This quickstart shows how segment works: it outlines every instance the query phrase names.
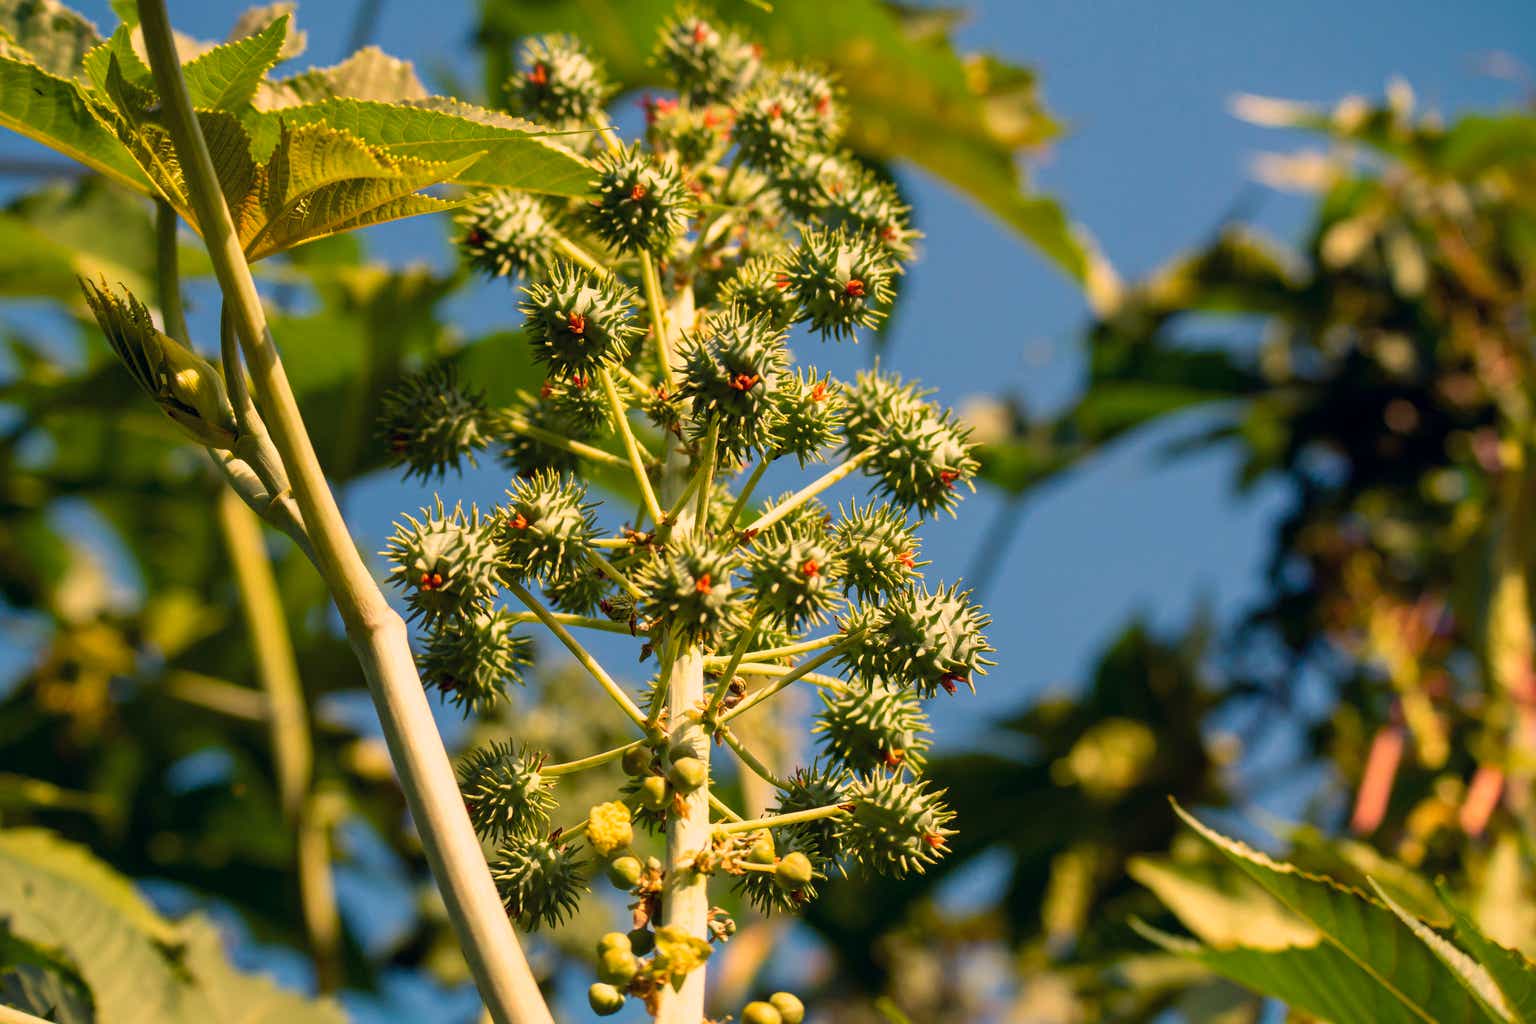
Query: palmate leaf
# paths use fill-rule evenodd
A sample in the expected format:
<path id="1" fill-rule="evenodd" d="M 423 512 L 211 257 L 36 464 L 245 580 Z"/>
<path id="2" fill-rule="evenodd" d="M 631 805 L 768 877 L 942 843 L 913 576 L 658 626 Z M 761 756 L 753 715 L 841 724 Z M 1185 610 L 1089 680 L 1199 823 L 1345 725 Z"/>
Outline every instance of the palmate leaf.
<path id="1" fill-rule="evenodd" d="M 277 63 L 283 51 L 291 18 L 284 13 L 255 33 L 212 48 L 182 67 L 194 108 L 237 111 L 248 107 L 266 73 Z"/>
<path id="2" fill-rule="evenodd" d="M 1176 805 L 1179 816 L 1265 895 L 1257 908 L 1282 908 L 1298 928 L 1311 929 L 1317 939 L 1308 942 L 1304 931 L 1268 945 L 1238 928 L 1210 932 L 1200 903 L 1170 887 L 1167 878 L 1142 874 L 1139 879 L 1162 895 L 1182 921 L 1206 942 L 1196 944 L 1141 925 L 1143 934 L 1166 949 L 1193 958 L 1232 979 L 1322 1019 L 1346 1024 L 1397 1021 L 1439 1024 L 1454 1022 L 1503 1022 L 1513 1019 L 1487 971 L 1438 933 L 1392 901 L 1383 902 L 1323 877 L 1309 875 L 1211 830 Z"/>
<path id="3" fill-rule="evenodd" d="M 148 178 L 115 134 L 95 116 L 87 90 L 78 83 L 52 74 L 26 61 L 0 56 L 0 125 L 43 144 L 88 167 L 140 192 L 153 194 Z"/>
<path id="4" fill-rule="evenodd" d="M 339 64 L 326 68 L 311 69 L 288 78 L 267 82 L 256 98 L 256 105 L 262 110 L 273 110 L 331 99 L 344 98 L 388 102 L 425 100 L 430 94 L 419 79 L 411 62 L 390 56 L 373 45 L 358 51 Z"/>
<path id="5" fill-rule="evenodd" d="M 79 75 L 83 55 L 100 42 L 96 27 L 86 18 L 54 0 L 0 0 L 0 54 L 31 61 L 52 75 L 68 78 Z"/>
<path id="6" fill-rule="evenodd" d="M 151 915 L 153 930 L 144 928 L 146 909 L 130 910 L 121 894 L 130 883 L 80 848 L 42 832 L 31 832 L 20 842 L 5 834 L 0 842 L 0 916 L 13 936 L 39 948 L 50 950 L 73 967 L 92 994 L 97 1020 L 109 1024 L 340 1024 L 346 1019 L 339 1008 L 327 1002 L 310 1002 L 261 978 L 238 973 L 224 958 L 217 932 L 209 922 L 195 918 L 176 924 Z"/>

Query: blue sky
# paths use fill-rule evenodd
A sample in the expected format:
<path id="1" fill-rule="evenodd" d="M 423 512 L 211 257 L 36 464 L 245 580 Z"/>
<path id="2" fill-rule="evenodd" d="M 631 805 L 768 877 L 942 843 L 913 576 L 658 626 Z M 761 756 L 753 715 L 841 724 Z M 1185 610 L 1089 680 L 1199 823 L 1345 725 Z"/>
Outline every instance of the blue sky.
<path id="1" fill-rule="evenodd" d="M 1033 171 L 1039 186 L 1063 199 L 1073 218 L 1090 229 L 1122 276 L 1135 277 L 1206 237 L 1240 199 L 1252 219 L 1280 238 L 1294 237 L 1306 221 L 1307 201 L 1266 191 L 1248 181 L 1247 162 L 1260 151 L 1291 149 L 1302 140 L 1237 122 L 1225 105 L 1238 91 L 1330 102 L 1348 93 L 1379 94 L 1390 75 L 1412 83 L 1421 104 L 1448 112 L 1512 103 L 1519 89 L 1480 73 L 1478 61 L 1493 50 L 1536 64 L 1536 6 L 1528 0 L 1478 0 L 1474 3 L 1305 0 L 1266 4 L 1217 0 L 998 0 L 965 4 L 974 14 L 958 33 L 965 47 L 990 49 L 1039 69 L 1049 105 L 1069 132 Z M 1286 497 L 1269 487 L 1240 500 L 1230 491 L 1231 456 L 1218 452 L 1169 464 L 1158 456 L 1161 443 L 1199 424 L 1189 419 L 1156 437 L 1133 440 L 1029 499 L 987 598 L 1000 662 L 976 698 L 944 706 L 941 722 L 950 743 L 979 732 L 988 716 L 1081 676 L 1098 648 L 1135 613 L 1173 627 L 1202 601 L 1228 621 L 1259 591 L 1265 533 Z M 1076 341 L 1087 315 L 1076 288 L 966 201 L 926 178 L 908 175 L 920 226 L 927 236 L 884 362 L 927 383 L 953 404 L 976 392 L 1010 391 L 1034 408 L 1057 407 L 1075 394 L 1082 372 Z M 466 82 L 479 77 L 463 56 L 474 16 L 470 0 L 437 0 L 429 6 L 385 0 L 374 42 L 425 69 L 447 67 Z M 960 520 L 935 524 L 924 533 L 935 576 L 951 579 L 967 565 L 998 501 L 984 492 L 964 503 Z M 351 0 L 301 3 L 298 22 L 311 33 L 306 63 L 338 60 L 357 4 Z M 423 497 L 388 480 L 355 492 L 348 507 L 374 549 L 396 514 Z M 448 259 L 442 225 L 417 222 L 373 231 L 374 251 L 392 261 Z M 242 2 L 172 2 L 177 26 L 197 36 L 221 37 Z M 505 290 L 484 289 L 458 306 L 469 332 L 516 320 Z M 444 488 L 453 496 L 495 501 L 503 481 L 485 472 Z M 841 374 L 863 364 L 866 353 L 812 350 L 813 341 L 799 351 Z M 112 24 L 105 1 L 79 5 L 104 26 Z"/>

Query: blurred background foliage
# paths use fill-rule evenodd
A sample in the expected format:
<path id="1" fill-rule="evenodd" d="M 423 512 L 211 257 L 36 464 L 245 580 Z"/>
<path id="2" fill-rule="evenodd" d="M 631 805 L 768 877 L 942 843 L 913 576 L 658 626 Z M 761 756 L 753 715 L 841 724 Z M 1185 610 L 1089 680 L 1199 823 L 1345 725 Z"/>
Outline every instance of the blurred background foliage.
<path id="1" fill-rule="evenodd" d="M 1058 134 L 1029 70 L 954 49 L 948 9 L 856 0 L 838 4 L 730 5 L 773 55 L 826 63 L 847 87 L 852 146 L 880 167 L 910 163 L 960 189 L 1081 285 L 1096 311 L 1081 333 L 1088 379 L 1070 407 L 1040 418 L 1004 394 L 971 402 L 990 486 L 1014 499 L 980 549 L 1003 542 L 1023 499 L 1119 443 L 1198 406 L 1214 414 L 1172 457 L 1220 447 L 1238 452 L 1237 488 L 1282 479 L 1294 498 L 1270 537 L 1266 593 L 1229 629 L 1202 614 L 1172 633 L 1134 622 L 1108 645 L 1084 685 L 1000 720 L 977 749 L 936 751 L 929 770 L 961 816 L 953 854 L 914 886 L 838 880 L 804 923 L 746 922 L 718 973 L 722 1007 L 787 975 L 826 1021 L 1257 1021 L 1281 986 L 1238 987 L 1230 965 L 1170 940 L 1177 931 L 1273 964 L 1307 946 L 1294 915 L 1178 822 L 1170 796 L 1311 870 L 1364 889 L 1373 881 L 1427 922 L 1450 921 L 1428 881 L 1441 877 L 1483 932 L 1505 946 L 1536 954 L 1531 851 L 1536 750 L 1536 652 L 1528 581 L 1536 545 L 1532 322 L 1536 309 L 1536 113 L 1529 105 L 1440 121 L 1398 86 L 1379 102 L 1350 97 L 1327 109 L 1248 97 L 1237 108 L 1250 121 L 1312 133 L 1313 148 L 1260 163 L 1265 183 L 1314 195 L 1311 225 L 1298 246 L 1279 245 L 1234 219 L 1201 247 L 1124 286 L 1053 199 L 1032 191 L 1020 163 Z M 347 997 L 359 1020 L 379 1012 L 402 973 L 446 990 L 440 1020 L 470 1020 L 476 1012 L 368 708 L 361 677 L 313 574 L 287 542 L 264 538 L 302 679 L 314 780 L 295 819 L 283 791 L 274 708 L 234 580 L 243 535 L 219 509 L 220 479 L 129 386 L 79 299 L 75 276 L 100 274 L 152 295 L 154 227 L 148 204 L 94 175 L 42 182 L 0 210 L 0 294 L 7 302 L 0 399 L 0 631 L 17 639 L 0 700 L 0 850 L 9 878 L 76 857 L 99 883 L 91 890 L 145 936 L 207 946 L 207 924 L 164 920 L 200 908 L 236 937 L 237 960 Z M 356 235 L 316 243 L 262 267 L 275 332 L 325 466 L 344 493 L 364 486 L 388 454 L 374 422 L 380 396 L 407 371 L 449 360 L 498 398 L 539 380 L 502 333 L 466 337 L 452 325 L 464 274 L 382 264 Z M 653 85 L 648 43 L 670 2 L 482 1 L 476 42 L 484 80 L 445 74 L 444 89 L 495 100 L 518 38 L 533 31 L 581 30 L 629 91 Z M 60 1021 L 112 1020 L 109 979 L 82 977 L 0 910 L 0 997 Z M 611 730 L 550 665 L 495 721 L 443 724 L 457 748 L 497 735 L 534 740 L 558 758 L 571 738 Z M 1277 780 L 1312 780 L 1295 822 L 1241 816 Z M 606 922 L 590 921 L 562 948 L 534 947 L 551 987 Z M 1 3 L 4 50 L 27 45 L 26 3 Z M 332 866 L 339 896 L 300 885 L 304 856 Z M 373 906 L 324 923 L 315 904 L 361 895 Z M 131 905 L 92 856 L 140 885 Z M 207 273 L 196 247 L 184 244 L 183 273 Z M 783 942 L 804 956 L 769 958 Z"/>

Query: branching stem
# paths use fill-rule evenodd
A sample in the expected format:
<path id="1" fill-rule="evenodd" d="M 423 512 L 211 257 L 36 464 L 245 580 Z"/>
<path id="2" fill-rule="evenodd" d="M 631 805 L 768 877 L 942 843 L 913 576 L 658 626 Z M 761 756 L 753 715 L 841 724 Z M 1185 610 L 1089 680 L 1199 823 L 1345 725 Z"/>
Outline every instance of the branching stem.
<path id="1" fill-rule="evenodd" d="M 521 584 L 507 580 L 507 588 L 532 611 L 537 618 L 554 634 L 583 667 L 587 670 L 631 720 L 644 728 L 647 718 L 630 697 L 612 678 L 595 658 L 576 639 L 544 604 Z"/>
<path id="2" fill-rule="evenodd" d="M 817 656 L 804 661 L 778 678 L 770 685 L 756 692 L 719 718 L 718 724 L 723 725 L 749 710 L 774 696 L 803 677 L 839 655 L 848 647 L 859 638 L 860 634 L 855 633 L 847 636 L 837 645 Z"/>
<path id="3" fill-rule="evenodd" d="M 849 813 L 846 807 L 835 804 L 760 818 L 737 821 L 715 826 L 715 831 L 731 834 L 782 827 L 835 817 Z"/>
<path id="4" fill-rule="evenodd" d="M 867 449 L 854 455 L 786 499 L 743 529 L 744 534 L 751 536 L 778 522 L 788 514 L 850 475 L 873 453 Z"/>
<path id="5" fill-rule="evenodd" d="M 665 515 L 657 499 L 641 454 L 641 449 L 633 433 L 628 420 L 628 412 L 610 374 L 605 368 L 596 373 L 604 391 L 616 429 L 620 434 L 628 456 L 630 467 L 648 512 L 658 527 L 665 521 Z"/>
<path id="6" fill-rule="evenodd" d="M 642 746 L 648 741 L 642 738 L 621 746 L 583 758 L 558 764 L 544 766 L 539 769 L 539 775 L 554 777 L 571 774 L 612 762 L 621 758 L 629 751 Z"/>

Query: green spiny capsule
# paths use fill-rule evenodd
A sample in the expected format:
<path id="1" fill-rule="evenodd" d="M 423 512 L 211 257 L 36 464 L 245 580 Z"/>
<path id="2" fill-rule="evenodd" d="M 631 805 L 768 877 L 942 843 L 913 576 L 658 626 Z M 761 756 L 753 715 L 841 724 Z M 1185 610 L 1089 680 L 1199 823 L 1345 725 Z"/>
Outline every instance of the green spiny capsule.
<path id="1" fill-rule="evenodd" d="M 679 92 L 694 106 L 729 100 L 751 83 L 758 73 L 760 62 L 756 49 L 733 31 L 721 27 L 695 12 L 685 11 L 663 26 L 658 47 L 658 60 Z"/>
<path id="2" fill-rule="evenodd" d="M 608 863 L 606 870 L 609 881 L 618 889 L 622 891 L 633 890 L 642 876 L 643 866 L 639 859 L 631 855 L 626 855 L 614 859 Z"/>
<path id="3" fill-rule="evenodd" d="M 776 415 L 773 431 L 777 456 L 794 454 L 802 468 L 809 462 L 823 460 L 824 452 L 836 442 L 841 427 L 843 402 L 842 387 L 830 374 L 820 378 L 813 367 L 784 377 L 780 387 L 773 397 Z"/>
<path id="4" fill-rule="evenodd" d="M 777 816 L 844 803 L 848 777 L 845 770 L 838 768 L 825 768 L 818 764 L 798 769 L 786 781 L 786 786 L 779 791 L 773 813 Z M 828 817 L 802 822 L 779 829 L 780 839 L 806 852 L 817 861 L 835 861 L 842 856 L 841 840 L 836 817 Z"/>
<path id="5" fill-rule="evenodd" d="M 708 767 L 701 759 L 693 757 L 685 757 L 674 760 L 666 777 L 678 791 L 686 794 L 697 790 L 708 782 Z"/>
<path id="6" fill-rule="evenodd" d="M 754 544 L 767 542 L 774 539 L 799 538 L 824 543 L 829 541 L 830 516 L 826 506 L 815 498 L 798 505 L 776 523 L 750 538 Z M 784 503 L 793 497 L 792 493 L 787 492 L 778 496 L 768 503 L 766 507 L 771 509 Z"/>
<path id="7" fill-rule="evenodd" d="M 614 949 L 600 955 L 597 971 L 598 980 L 622 989 L 628 986 L 640 970 L 640 962 L 631 951 Z"/>
<path id="8" fill-rule="evenodd" d="M 487 609 L 498 588 L 500 556 L 487 524 L 474 507 L 467 515 L 458 504 L 449 513 L 439 497 L 432 508 L 423 508 L 421 518 L 406 515 L 404 523 L 399 523 L 383 554 L 393 563 L 389 581 L 404 590 L 411 617 L 433 624 L 452 617 L 462 619 Z"/>
<path id="9" fill-rule="evenodd" d="M 660 154 L 679 167 L 692 168 L 719 163 L 729 146 L 729 118 L 714 108 L 680 104 L 676 100 L 647 98 L 644 102 L 647 129 L 646 138 L 653 151 Z"/>
<path id="10" fill-rule="evenodd" d="M 612 91 L 599 65 L 574 38 L 563 35 L 549 35 L 529 40 L 522 50 L 520 69 L 507 81 L 507 92 L 516 111 L 533 120 L 556 127 L 587 126 L 601 111 Z"/>
<path id="11" fill-rule="evenodd" d="M 692 640 L 701 641 L 729 626 L 739 617 L 739 603 L 732 582 L 738 564 L 732 551 L 714 544 L 707 538 L 690 535 L 672 541 L 666 550 L 659 552 L 646 563 L 637 575 L 636 583 L 643 596 L 638 606 L 646 619 L 668 622 Z"/>
<path id="12" fill-rule="evenodd" d="M 626 1000 L 625 994 L 612 984 L 599 982 L 591 985 L 588 991 L 589 1004 L 593 1011 L 600 1016 L 609 1016 L 619 1012 L 623 1007 Z"/>
<path id="13" fill-rule="evenodd" d="M 788 358 L 783 331 L 775 329 L 764 318 L 747 318 L 740 310 L 733 310 L 707 319 L 701 331 L 685 335 L 682 351 L 681 397 L 693 399 L 693 417 L 687 423 L 689 435 L 697 441 L 712 429 L 718 430 L 717 460 L 721 463 L 736 463 L 770 447 L 773 440 L 774 395 L 786 377 Z"/>
<path id="14" fill-rule="evenodd" d="M 522 685 L 521 669 L 532 664 L 532 640 L 514 633 L 514 625 L 509 613 L 500 609 L 490 612 L 478 612 L 464 618 L 446 618 L 428 631 L 424 649 L 417 659 L 423 683 L 437 689 L 468 716 L 483 714 L 505 699 L 509 685 Z"/>
<path id="15" fill-rule="evenodd" d="M 560 612 L 577 615 L 590 615 L 609 600 L 614 586 L 608 577 L 589 568 L 575 565 L 562 572 L 543 580 L 543 590 L 551 605 Z"/>
<path id="16" fill-rule="evenodd" d="M 915 774 L 921 774 L 931 741 L 927 738 L 932 729 L 916 698 L 908 692 L 877 683 L 864 693 L 852 691 L 841 695 L 820 694 L 824 704 L 813 732 L 822 734 L 828 757 L 855 772 L 869 772 L 881 767 L 894 769 L 903 766 Z"/>
<path id="17" fill-rule="evenodd" d="M 942 792 L 931 791 L 925 781 L 909 781 L 901 772 L 878 772 L 856 779 L 848 788 L 846 800 L 852 807 L 852 812 L 837 819 L 843 846 L 850 856 L 877 873 L 897 877 L 924 870 L 944 853 L 948 837 L 955 833 L 947 827 L 955 815 L 941 801 Z"/>
<path id="18" fill-rule="evenodd" d="M 100 285 L 81 279 L 79 283 L 94 314 L 111 347 L 137 383 L 188 438 L 209 448 L 231 450 L 240 434 L 219 370 L 180 342 L 156 329 L 148 309 L 126 290 L 120 298 L 109 290 L 104 279 Z"/>
<path id="19" fill-rule="evenodd" d="M 739 97 L 734 106 L 733 138 L 743 159 L 750 165 L 772 171 L 788 166 L 802 158 L 807 151 L 825 146 L 828 140 L 823 130 L 827 125 L 817 109 L 817 101 L 780 75 L 760 79 L 752 88 Z"/>
<path id="20" fill-rule="evenodd" d="M 925 398 L 931 393 L 903 380 L 896 374 L 870 370 L 858 372 L 853 387 L 846 389 L 845 397 L 844 442 L 851 453 L 861 452 L 879 440 L 887 423 L 925 408 Z"/>
<path id="21" fill-rule="evenodd" d="M 507 494 L 507 503 L 499 512 L 502 543 L 510 572 L 520 579 L 559 577 L 576 572 L 591 572 L 587 562 L 597 530 L 594 515 L 595 504 L 587 502 L 587 486 L 573 478 L 544 471 L 516 481 Z"/>
<path id="22" fill-rule="evenodd" d="M 842 559 L 842 581 L 846 593 L 866 602 L 877 602 L 886 595 L 905 589 L 919 575 L 917 570 L 926 563 L 918 561 L 919 543 L 915 529 L 903 514 L 888 505 L 867 505 L 861 509 L 855 502 L 847 512 L 839 508 L 841 517 L 833 529 L 834 543 Z"/>
<path id="23" fill-rule="evenodd" d="M 749 318 L 763 317 L 773 328 L 780 330 L 787 329 L 793 322 L 798 309 L 794 296 L 788 289 L 789 282 L 783 273 L 781 261 L 770 256 L 754 256 L 744 262 L 722 286 L 719 297 L 721 305 L 726 308 L 739 310 L 742 316 Z"/>
<path id="24" fill-rule="evenodd" d="M 742 1014 L 742 1024 L 784 1024 L 782 1016 L 776 1007 L 770 1003 L 761 1001 L 755 1001 L 746 1005 Z"/>
<path id="25" fill-rule="evenodd" d="M 822 540 L 800 536 L 771 533 L 754 541 L 747 565 L 748 578 L 756 598 L 756 605 L 788 631 L 797 632 L 807 626 L 825 621 L 827 613 L 839 602 L 840 596 L 836 581 L 840 573 L 839 563 L 832 550 Z"/>
<path id="26" fill-rule="evenodd" d="M 858 638 L 840 657 L 842 664 L 865 681 L 897 680 L 923 697 L 931 697 L 941 688 L 952 695 L 962 683 L 974 690 L 973 676 L 983 674 L 993 662 L 985 657 L 992 650 L 983 632 L 990 620 L 957 585 L 946 589 L 942 585 L 931 593 L 926 586 L 914 586 L 889 598 L 882 607 L 863 606 L 843 622 L 847 634 Z"/>
<path id="27" fill-rule="evenodd" d="M 459 767 L 459 784 L 477 834 L 498 841 L 510 836 L 533 837 L 543 832 L 556 805 L 552 780 L 540 774 L 545 755 L 520 749 L 510 742 L 493 742 L 466 755 Z"/>
<path id="28" fill-rule="evenodd" d="M 539 837 L 509 837 L 499 849 L 491 865 L 491 873 L 507 911 L 524 930 L 531 931 L 543 926 L 555 927 L 562 923 L 578 906 L 581 894 L 586 891 L 587 863 L 576 848 L 568 844 Z"/>
<path id="29" fill-rule="evenodd" d="M 800 891 L 814 879 L 814 869 L 808 857 L 803 853 L 794 850 L 780 859 L 775 869 L 774 877 L 776 884 L 787 891 Z"/>
<path id="30" fill-rule="evenodd" d="M 632 343 L 644 332 L 633 314 L 639 298 L 632 288 L 563 261 L 554 263 L 547 281 L 526 286 L 524 300 L 520 305 L 535 358 L 548 365 L 553 374 L 563 379 L 579 378 L 584 381 L 598 371 L 622 362 L 629 354 Z"/>
<path id="31" fill-rule="evenodd" d="M 498 189 L 479 193 L 461 209 L 454 219 L 459 230 L 457 244 L 467 263 L 474 269 L 494 278 L 512 275 L 535 277 L 545 274 L 555 255 L 554 230 L 542 200 L 525 192 Z"/>
<path id="32" fill-rule="evenodd" d="M 483 394 L 460 387 L 451 365 L 443 364 L 424 373 L 411 376 L 384 394 L 381 403 L 381 428 L 388 442 L 391 465 L 405 467 L 407 478 L 442 478 L 449 468 L 459 470 L 463 461 L 476 465 L 474 452 L 487 444 L 488 411 Z"/>
<path id="33" fill-rule="evenodd" d="M 894 280 L 899 269 L 878 242 L 863 234 L 852 234 L 841 228 L 833 230 L 809 230 L 802 235 L 801 243 L 789 255 L 781 269 L 788 286 L 801 307 L 796 322 L 807 322 L 820 334 L 838 339 L 853 338 L 857 328 L 877 328 L 886 315 L 894 295 Z"/>
<path id="34" fill-rule="evenodd" d="M 779 1013 L 784 1024 L 803 1024 L 806 1012 L 803 1002 L 791 993 L 781 991 L 771 995 L 769 1002 Z"/>
<path id="35" fill-rule="evenodd" d="M 698 210 L 694 199 L 677 168 L 651 158 L 636 148 L 618 153 L 606 153 L 598 158 L 598 176 L 591 184 L 595 198 L 588 212 L 588 224 L 607 244 L 620 252 L 642 251 L 658 257 L 666 257 Z"/>
<path id="36" fill-rule="evenodd" d="M 953 515 L 960 498 L 958 484 L 974 489 L 973 479 L 979 468 L 970 439 L 970 428 L 961 424 L 947 411 L 926 403 L 920 407 L 890 418 L 879 433 L 866 439 L 865 446 L 871 453 L 862 469 L 875 479 L 875 488 L 897 504 L 927 516 L 947 512 Z"/>

